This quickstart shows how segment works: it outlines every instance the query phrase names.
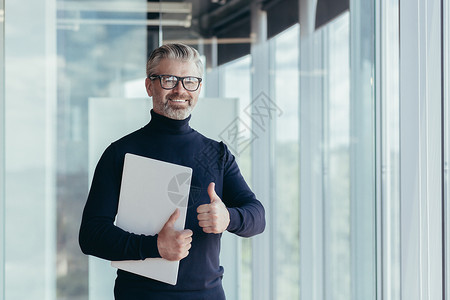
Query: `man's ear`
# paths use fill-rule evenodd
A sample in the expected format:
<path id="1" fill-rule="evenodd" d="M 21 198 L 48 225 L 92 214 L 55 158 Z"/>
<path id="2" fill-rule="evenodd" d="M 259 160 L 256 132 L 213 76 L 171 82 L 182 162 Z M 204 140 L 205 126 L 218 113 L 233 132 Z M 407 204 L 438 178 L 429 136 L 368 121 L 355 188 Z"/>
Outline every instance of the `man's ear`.
<path id="1" fill-rule="evenodd" d="M 145 83 L 146 90 L 149 97 L 152 97 L 153 94 L 152 93 L 151 84 L 152 86 L 152 80 L 151 80 L 148 78 L 146 78 Z"/>

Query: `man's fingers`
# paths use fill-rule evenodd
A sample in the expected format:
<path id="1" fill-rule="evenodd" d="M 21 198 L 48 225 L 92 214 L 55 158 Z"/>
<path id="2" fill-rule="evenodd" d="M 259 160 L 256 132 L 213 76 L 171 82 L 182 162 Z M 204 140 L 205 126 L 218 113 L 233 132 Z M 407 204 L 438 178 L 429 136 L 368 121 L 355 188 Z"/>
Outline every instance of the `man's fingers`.
<path id="1" fill-rule="evenodd" d="M 220 205 L 218 201 L 220 201 L 220 198 L 217 198 L 216 202 L 212 202 L 214 203 L 200 205 L 197 209 L 197 213 L 200 214 L 208 213 L 213 214 L 217 213 L 218 210 Z"/>
<path id="2" fill-rule="evenodd" d="M 210 214 L 206 213 L 202 213 L 197 215 L 197 219 L 200 221 L 206 221 L 211 219 Z"/>
<path id="3" fill-rule="evenodd" d="M 192 238 L 193 233 L 192 230 L 186 229 L 181 231 L 177 231 L 170 227 L 171 225 L 178 217 L 176 212 L 169 218 L 169 219 L 165 226 L 158 236 L 158 249 L 162 258 L 172 261 L 178 261 L 184 258 L 189 255 L 189 249 L 191 248 Z M 169 226 L 166 225 L 169 224 Z"/>
<path id="4" fill-rule="evenodd" d="M 199 225 L 205 233 L 222 233 L 227 227 L 229 223 L 229 214 L 226 207 L 220 198 L 215 191 L 215 183 L 211 182 L 208 187 L 207 191 L 211 201 L 209 204 L 205 204 L 201 205 L 197 208 Z"/>
<path id="5" fill-rule="evenodd" d="M 198 223 L 201 228 L 203 228 L 207 227 L 212 226 L 211 215 L 208 213 L 204 213 L 202 214 L 198 214 L 197 218 L 199 222 L 200 223 Z"/>
<path id="6" fill-rule="evenodd" d="M 187 239 L 192 237 L 193 233 L 192 230 L 186 229 L 179 232 L 179 237 Z"/>
<path id="7" fill-rule="evenodd" d="M 206 213 L 208 213 L 210 210 L 210 204 L 202 204 L 204 205 L 200 205 L 197 209 L 197 213 L 201 214 Z"/>
<path id="8" fill-rule="evenodd" d="M 189 245 L 192 241 L 192 235 L 187 235 L 180 234 L 176 239 L 177 243 L 182 247 Z"/>
<path id="9" fill-rule="evenodd" d="M 213 223 L 209 220 L 207 219 L 203 219 L 205 220 L 199 220 L 199 226 L 203 228 L 205 227 L 209 227 L 212 226 Z"/>
<path id="10" fill-rule="evenodd" d="M 173 227 L 174 225 L 174 224 L 179 217 L 180 216 L 180 212 L 178 208 L 172 213 L 172 214 L 169 218 L 165 225 L 163 226 L 169 226 Z"/>
<path id="11" fill-rule="evenodd" d="M 209 196 L 211 200 L 211 202 L 213 202 L 219 200 L 220 200 L 220 199 L 216 193 L 215 190 L 215 183 L 213 182 L 211 182 L 208 187 L 207 191 Z"/>
<path id="12" fill-rule="evenodd" d="M 183 255 L 184 257 L 188 255 L 187 254 L 186 252 L 191 248 L 192 236 L 192 231 L 190 230 L 182 230 L 184 231 L 180 231 L 178 237 L 177 236 L 177 241 L 179 245 L 179 250 L 181 253 L 185 253 Z"/>
<path id="13" fill-rule="evenodd" d="M 208 233 L 220 233 L 217 228 L 217 226 L 204 226 L 206 227 L 202 227 L 203 232 Z"/>

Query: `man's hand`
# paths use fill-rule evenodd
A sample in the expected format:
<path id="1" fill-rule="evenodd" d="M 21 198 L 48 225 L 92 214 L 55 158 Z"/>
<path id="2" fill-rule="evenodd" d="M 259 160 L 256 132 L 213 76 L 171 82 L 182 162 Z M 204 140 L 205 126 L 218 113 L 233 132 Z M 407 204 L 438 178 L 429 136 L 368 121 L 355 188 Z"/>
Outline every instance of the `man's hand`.
<path id="1" fill-rule="evenodd" d="M 178 231 L 174 229 L 174 224 L 180 215 L 179 209 L 176 209 L 174 213 L 170 217 L 161 230 L 158 235 L 157 242 L 158 250 L 162 258 L 166 259 L 170 261 L 179 261 L 187 256 L 191 247 L 192 237 L 193 232 L 190 230 L 186 230 Z"/>
<path id="2" fill-rule="evenodd" d="M 227 228 L 230 222 L 230 216 L 228 210 L 222 201 L 218 196 L 215 191 L 215 185 L 212 181 L 208 187 L 208 194 L 211 200 L 210 204 L 204 204 L 198 207 L 197 209 L 199 224 L 200 227 L 202 227 L 205 233 L 214 233 L 218 234 L 224 232 Z"/>

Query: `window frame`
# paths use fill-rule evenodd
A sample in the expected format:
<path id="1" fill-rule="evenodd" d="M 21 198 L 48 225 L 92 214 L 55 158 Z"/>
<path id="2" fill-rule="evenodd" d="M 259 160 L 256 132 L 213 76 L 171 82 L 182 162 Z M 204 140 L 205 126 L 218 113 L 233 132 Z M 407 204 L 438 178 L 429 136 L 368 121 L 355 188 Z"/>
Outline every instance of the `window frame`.
<path id="1" fill-rule="evenodd" d="M 400 60 L 400 217 L 401 297 L 405 299 L 443 299 L 443 251 L 442 238 L 443 234 L 442 215 L 443 204 L 442 185 L 442 126 L 441 113 L 442 109 L 441 78 L 441 0 L 422 1 L 418 0 L 400 0 L 400 21 L 399 26 Z"/>
<path id="2" fill-rule="evenodd" d="M 450 156 L 450 140 L 449 136 L 450 132 L 450 53 L 450 23 L 449 19 L 450 15 L 450 4 L 446 1 L 442 1 L 442 38 L 443 80 L 443 108 L 444 127 L 443 131 L 444 145 L 443 164 L 444 194 L 443 196 L 444 202 L 443 206 L 444 210 L 443 214 L 444 218 L 444 260 L 445 264 L 444 283 L 444 292 L 445 294 L 444 299 L 450 299 L 450 219 L 450 176 L 449 172 Z"/>
<path id="3" fill-rule="evenodd" d="M 5 174 L 5 149 L 4 145 L 5 137 L 5 64 L 4 43 L 5 37 L 4 27 L 5 13 L 4 6 L 4 0 L 0 0 L 0 64 L 2 67 L 0 73 L 0 114 L 1 118 L 0 125 L 0 292 L 0 298 L 5 299 L 5 245 L 4 247 L 5 239 Z"/>

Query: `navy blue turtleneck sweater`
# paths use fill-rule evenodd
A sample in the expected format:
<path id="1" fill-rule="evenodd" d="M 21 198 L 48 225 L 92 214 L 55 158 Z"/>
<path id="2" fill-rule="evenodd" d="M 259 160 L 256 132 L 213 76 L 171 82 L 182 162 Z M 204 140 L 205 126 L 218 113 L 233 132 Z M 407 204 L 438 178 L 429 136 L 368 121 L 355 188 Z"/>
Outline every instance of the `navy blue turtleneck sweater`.
<path id="1" fill-rule="evenodd" d="M 151 257 L 160 257 L 157 247 L 157 235 L 153 236 L 137 235 L 123 230 L 115 226 L 114 222 L 117 211 L 122 172 L 125 154 L 130 153 L 190 167 L 193 171 L 185 228 L 193 231 L 192 246 L 187 257 L 180 261 L 177 285 L 173 286 L 118 269 L 114 293 L 117 299 L 214 299 L 225 299 L 221 283 L 223 269 L 219 264 L 220 241 L 221 235 L 204 233 L 197 220 L 197 206 L 211 202 L 206 190 L 210 182 L 215 182 L 216 192 L 227 207 L 230 214 L 230 223 L 227 230 L 240 236 L 248 237 L 261 233 L 265 227 L 265 216 L 264 209 L 244 180 L 235 161 L 234 157 L 223 143 L 214 141 L 205 137 L 189 126 L 190 117 L 184 120 L 172 120 L 151 111 L 151 121 L 144 127 L 112 143 L 104 152 L 97 165 L 83 214 L 79 237 L 80 246 L 84 253 L 109 260 L 141 260 Z"/>

